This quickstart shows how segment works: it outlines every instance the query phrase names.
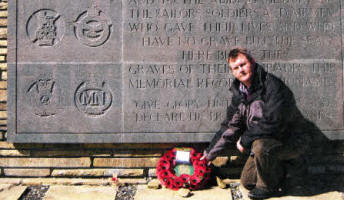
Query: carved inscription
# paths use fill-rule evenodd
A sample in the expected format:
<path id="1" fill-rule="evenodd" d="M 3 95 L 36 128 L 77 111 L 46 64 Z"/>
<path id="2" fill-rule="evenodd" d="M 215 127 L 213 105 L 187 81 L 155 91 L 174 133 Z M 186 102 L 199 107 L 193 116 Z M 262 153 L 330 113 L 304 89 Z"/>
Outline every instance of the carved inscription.
<path id="1" fill-rule="evenodd" d="M 89 116 L 97 116 L 102 115 L 110 108 L 112 104 L 113 98 L 112 94 L 106 83 L 104 81 L 101 85 L 101 87 L 97 87 L 94 83 L 84 82 L 82 82 L 78 87 L 76 90 L 74 97 L 75 104 L 79 111 L 83 112 L 84 113 Z"/>
<path id="2" fill-rule="evenodd" d="M 297 51 L 300 47 L 305 49 L 313 55 L 318 55 L 314 47 L 322 47 L 326 46 L 330 48 L 338 44 L 336 38 L 340 32 L 340 25 L 338 16 L 339 10 L 331 1 L 319 1 L 317 6 L 310 1 L 226 1 L 219 0 L 179 1 L 152 0 L 154 1 L 134 0 L 126 3 L 126 20 L 123 28 L 130 39 L 127 43 L 130 47 L 134 45 L 141 50 L 146 57 L 154 59 L 153 53 L 165 54 L 171 61 L 176 59 L 189 62 L 196 62 L 200 61 L 213 62 L 223 61 L 227 58 L 218 54 L 235 46 L 243 46 L 254 50 L 253 54 L 261 60 L 287 59 L 299 55 L 290 53 L 288 51 Z M 327 52 L 320 52 L 326 56 L 332 55 Z M 293 48 L 286 52 L 285 48 Z"/>
<path id="3" fill-rule="evenodd" d="M 29 86 L 27 90 L 26 91 L 26 95 L 34 109 L 34 114 L 41 117 L 48 117 L 57 114 L 57 112 L 55 102 L 56 98 L 55 89 L 55 82 L 51 75 L 43 74 L 42 73 L 36 80 L 29 84 Z"/>
<path id="4" fill-rule="evenodd" d="M 110 19 L 96 4 L 92 4 L 90 8 L 86 11 L 80 14 L 76 20 L 75 24 L 75 28 L 74 30 L 76 38 L 83 44 L 87 46 L 94 47 L 100 46 L 106 42 L 110 36 L 111 32 L 111 28 L 112 24 Z"/>
<path id="5" fill-rule="evenodd" d="M 27 25 L 27 34 L 31 41 L 37 45 L 43 47 L 50 47 L 55 45 L 60 42 L 64 34 L 64 22 L 61 15 L 55 11 L 50 9 L 41 9 L 32 14 L 28 20 Z"/>

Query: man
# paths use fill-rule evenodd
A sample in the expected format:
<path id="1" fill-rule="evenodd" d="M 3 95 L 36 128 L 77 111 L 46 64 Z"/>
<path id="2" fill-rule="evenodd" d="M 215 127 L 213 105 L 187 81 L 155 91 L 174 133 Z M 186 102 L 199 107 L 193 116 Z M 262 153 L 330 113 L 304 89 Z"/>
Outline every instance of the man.
<path id="1" fill-rule="evenodd" d="M 301 120 L 302 116 L 296 106 L 292 93 L 284 83 L 274 76 L 264 71 L 262 67 L 256 63 L 252 56 L 244 49 L 237 48 L 230 51 L 228 60 L 230 67 L 235 79 L 230 89 L 233 95 L 231 104 L 227 109 L 227 118 L 221 125 L 221 129 L 216 133 L 209 146 L 204 152 L 203 159 L 207 159 L 210 163 L 225 147 L 227 143 L 235 143 L 238 150 L 243 153 L 246 152 L 250 154 L 241 174 L 241 184 L 250 191 L 248 196 L 253 199 L 260 199 L 276 196 L 286 174 L 284 167 L 285 161 L 297 160 L 305 152 L 307 145 L 307 139 L 300 128 L 302 127 Z"/>

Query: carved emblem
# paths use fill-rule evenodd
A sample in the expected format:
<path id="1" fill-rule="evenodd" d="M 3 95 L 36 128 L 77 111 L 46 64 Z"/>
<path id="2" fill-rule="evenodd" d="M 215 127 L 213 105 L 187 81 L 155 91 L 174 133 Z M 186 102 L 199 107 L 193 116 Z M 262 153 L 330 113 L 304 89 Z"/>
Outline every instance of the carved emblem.
<path id="1" fill-rule="evenodd" d="M 112 94 L 110 90 L 107 86 L 105 82 L 102 82 L 101 87 L 97 87 L 95 84 L 91 84 L 87 82 L 82 82 L 78 87 L 75 93 L 74 100 L 75 100 L 75 104 L 79 111 L 83 112 L 88 115 L 95 116 L 104 114 L 110 107 L 112 103 Z"/>
<path id="2" fill-rule="evenodd" d="M 34 113 L 39 116 L 42 117 L 46 117 L 51 116 L 56 114 L 56 108 L 55 104 L 54 95 L 55 82 L 51 76 L 47 75 L 40 75 L 34 82 L 30 84 L 26 92 L 27 95 L 30 99 L 31 104 L 34 108 Z"/>
<path id="3" fill-rule="evenodd" d="M 91 7 L 86 11 L 80 14 L 76 21 L 74 30 L 76 38 L 83 44 L 87 46 L 94 47 L 100 46 L 106 42 L 110 36 L 111 32 L 111 27 L 112 23 L 109 17 L 93 3 Z"/>
<path id="4" fill-rule="evenodd" d="M 37 11 L 31 15 L 27 23 L 27 33 L 31 41 L 39 46 L 43 46 L 50 47 L 55 45 L 62 39 L 64 32 L 64 23 L 61 16 L 56 12 L 53 10 L 47 9 L 43 9 Z"/>

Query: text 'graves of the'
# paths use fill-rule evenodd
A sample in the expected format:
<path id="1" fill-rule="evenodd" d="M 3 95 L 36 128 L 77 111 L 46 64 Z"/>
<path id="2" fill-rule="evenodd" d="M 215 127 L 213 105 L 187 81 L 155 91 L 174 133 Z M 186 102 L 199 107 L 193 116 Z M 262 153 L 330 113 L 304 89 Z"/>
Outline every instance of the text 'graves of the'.
<path id="1" fill-rule="evenodd" d="M 210 140 L 226 115 L 226 109 L 231 101 L 230 89 L 233 79 L 226 59 L 231 48 L 239 46 L 246 47 L 263 67 L 284 81 L 294 93 L 298 106 L 305 117 L 313 122 L 325 133 L 342 137 L 343 115 L 342 8 L 342 0 L 168 0 L 75 0 L 71 1 L 35 0 L 9 1 L 9 20 L 8 33 L 9 47 L 8 61 L 9 81 L 8 114 L 9 140 L 16 142 L 90 143 L 155 142 L 204 142 Z"/>

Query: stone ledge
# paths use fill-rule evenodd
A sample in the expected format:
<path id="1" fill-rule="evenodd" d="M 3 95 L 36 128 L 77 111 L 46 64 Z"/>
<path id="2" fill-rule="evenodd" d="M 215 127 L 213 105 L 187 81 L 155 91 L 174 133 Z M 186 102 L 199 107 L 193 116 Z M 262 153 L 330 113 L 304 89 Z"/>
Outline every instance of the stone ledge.
<path id="1" fill-rule="evenodd" d="M 50 169 L 4 169 L 4 172 L 5 176 L 10 176 L 23 177 L 27 176 L 28 177 L 46 177 L 50 175 Z"/>
<path id="2" fill-rule="evenodd" d="M 5 167 L 67 167 L 65 168 L 72 167 L 90 167 L 91 162 L 90 158 L 11 158 L 7 157 L 5 158 L 0 158 L 0 166 Z"/>
<path id="3" fill-rule="evenodd" d="M 0 178 L 0 182 L 3 184 L 11 184 L 20 185 L 18 184 L 27 185 L 53 185 L 51 184 L 60 185 L 111 185 L 112 183 L 113 182 L 108 179 L 110 178 L 96 178 L 98 179 L 90 178 L 39 178 Z M 119 183 L 140 184 L 146 184 L 147 180 L 143 178 L 125 178 L 121 178 Z"/>
<path id="4" fill-rule="evenodd" d="M 30 156 L 30 151 L 26 150 L 0 150 L 0 156 Z"/>
<path id="5" fill-rule="evenodd" d="M 51 176 L 58 177 L 67 177 L 65 176 L 74 177 L 78 177 L 89 176 L 100 177 L 104 176 L 111 177 L 115 173 L 120 177 L 132 177 L 143 176 L 144 174 L 144 170 L 142 169 L 72 169 L 68 170 L 62 169 L 54 169 Z"/>
<path id="6" fill-rule="evenodd" d="M 95 158 L 93 162 L 93 166 L 96 167 L 126 167 L 131 168 L 140 167 L 155 167 L 159 159 L 160 158 Z"/>
<path id="7" fill-rule="evenodd" d="M 44 151 L 43 149 L 43 151 L 39 149 L 38 151 L 32 151 L 32 156 L 41 157 L 39 156 L 45 157 L 49 157 L 62 156 L 71 157 L 75 156 L 82 157 L 91 156 L 106 157 L 110 157 L 112 154 L 113 153 L 109 150 L 102 150 L 104 151 L 98 150 L 79 150 L 81 151 L 73 150 L 69 150 L 71 151 L 66 150 L 62 150 Z"/>

